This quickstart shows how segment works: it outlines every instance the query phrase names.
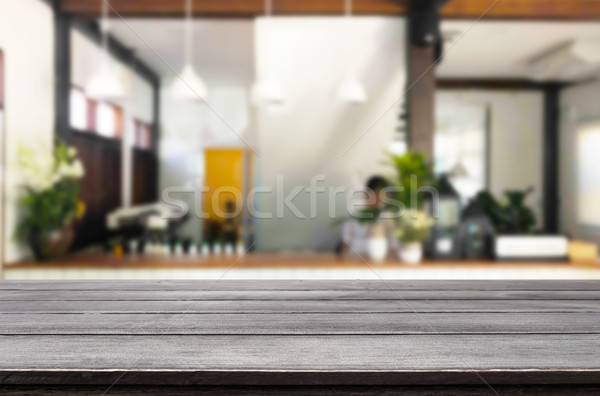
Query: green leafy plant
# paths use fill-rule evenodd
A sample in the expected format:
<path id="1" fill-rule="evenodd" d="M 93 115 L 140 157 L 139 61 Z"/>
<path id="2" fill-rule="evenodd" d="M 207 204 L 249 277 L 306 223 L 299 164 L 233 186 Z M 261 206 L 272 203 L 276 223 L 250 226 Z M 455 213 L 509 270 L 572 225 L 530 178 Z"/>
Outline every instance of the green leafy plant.
<path id="1" fill-rule="evenodd" d="M 505 201 L 496 200 L 491 193 L 484 191 L 480 192 L 476 197 L 482 207 L 492 223 L 497 233 L 506 234 L 511 234 L 528 233 L 532 232 L 536 222 L 536 218 L 534 213 L 525 203 L 526 197 L 533 191 L 533 187 L 523 191 L 511 190 L 505 192 Z"/>
<path id="2" fill-rule="evenodd" d="M 390 154 L 389 156 L 396 171 L 396 184 L 400 191 L 397 193 L 397 199 L 404 204 L 406 208 L 417 209 L 421 208 L 424 201 L 423 193 L 418 191 L 424 187 L 436 187 L 436 180 L 431 163 L 427 159 L 426 155 L 409 151 L 403 155 L 396 155 Z"/>
<path id="3" fill-rule="evenodd" d="M 79 197 L 80 190 L 78 181 L 84 174 L 83 166 L 80 161 L 76 158 L 77 154 L 75 148 L 67 146 L 64 142 L 58 142 L 53 151 L 49 148 L 35 149 L 31 147 L 21 146 L 18 149 L 17 167 L 22 178 L 23 195 L 19 202 L 25 211 L 16 233 L 17 238 L 29 241 L 34 236 L 43 254 L 47 248 L 48 240 L 51 232 L 69 225 L 76 219 L 83 215 L 85 208 Z"/>

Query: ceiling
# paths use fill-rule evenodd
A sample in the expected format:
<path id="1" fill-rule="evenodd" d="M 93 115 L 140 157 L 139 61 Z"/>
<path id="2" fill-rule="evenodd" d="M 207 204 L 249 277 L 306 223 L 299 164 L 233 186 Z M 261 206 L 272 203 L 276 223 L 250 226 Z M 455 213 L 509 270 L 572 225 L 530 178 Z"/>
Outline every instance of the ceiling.
<path id="1" fill-rule="evenodd" d="M 437 68 L 437 76 L 441 78 L 480 79 L 518 79 L 530 77 L 526 65 L 528 60 L 540 54 L 559 45 L 575 39 L 591 39 L 600 40 L 600 24 L 593 22 L 554 22 L 478 21 L 442 21 L 442 33 L 452 38 L 445 43 L 443 60 Z"/>
<path id="2" fill-rule="evenodd" d="M 550 49 L 575 39 L 587 39 L 600 40 L 600 26 L 593 22 L 541 22 L 497 21 L 447 20 L 442 22 L 442 33 L 450 39 L 445 43 L 443 59 L 436 69 L 437 77 L 443 79 L 527 79 L 531 77 L 527 67 L 528 60 Z M 194 63 L 202 75 L 211 80 L 225 85 L 229 82 L 236 84 L 251 82 L 254 77 L 254 28 L 252 19 L 196 19 L 194 23 Z M 134 18 L 121 20 L 114 19 L 111 25 L 112 34 L 129 47 L 134 49 L 139 57 L 162 76 L 170 78 L 183 67 L 183 44 L 184 24 L 182 19 L 162 19 Z"/>
<path id="3" fill-rule="evenodd" d="M 224 85 L 233 84 L 243 84 L 253 80 L 254 76 L 254 29 L 252 20 L 232 19 L 223 20 L 209 19 L 194 21 L 193 59 L 199 73 L 208 80 Z M 184 40 L 184 24 L 182 19 L 116 19 L 111 22 L 110 29 L 112 34 L 127 47 L 134 49 L 137 56 L 163 77 L 172 78 L 181 71 L 183 64 Z"/>

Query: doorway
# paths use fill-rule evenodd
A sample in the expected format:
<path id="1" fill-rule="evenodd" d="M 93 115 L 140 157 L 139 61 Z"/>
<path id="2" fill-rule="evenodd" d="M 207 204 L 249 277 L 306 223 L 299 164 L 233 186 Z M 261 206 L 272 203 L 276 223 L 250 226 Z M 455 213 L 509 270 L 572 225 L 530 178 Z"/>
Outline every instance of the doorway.
<path id="1" fill-rule="evenodd" d="M 212 245 L 216 243 L 233 245 L 242 244 L 246 246 L 252 243 L 253 235 L 253 229 L 251 220 L 248 215 L 247 204 L 248 192 L 253 185 L 253 154 L 249 150 L 234 148 L 210 148 L 205 150 L 205 171 L 203 201 L 203 211 L 205 215 L 203 227 L 204 240 Z"/>

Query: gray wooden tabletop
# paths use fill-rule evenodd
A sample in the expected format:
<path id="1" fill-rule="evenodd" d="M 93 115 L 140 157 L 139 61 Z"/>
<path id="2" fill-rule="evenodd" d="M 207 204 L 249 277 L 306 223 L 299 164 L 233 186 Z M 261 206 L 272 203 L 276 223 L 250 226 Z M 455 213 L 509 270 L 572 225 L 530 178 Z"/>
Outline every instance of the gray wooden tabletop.
<path id="1" fill-rule="evenodd" d="M 0 384 L 80 384 L 109 385 L 118 380 L 118 384 L 205 385 L 346 385 L 495 384 L 600 384 L 600 283 L 595 281 L 219 281 L 7 281 L 0 283 Z"/>

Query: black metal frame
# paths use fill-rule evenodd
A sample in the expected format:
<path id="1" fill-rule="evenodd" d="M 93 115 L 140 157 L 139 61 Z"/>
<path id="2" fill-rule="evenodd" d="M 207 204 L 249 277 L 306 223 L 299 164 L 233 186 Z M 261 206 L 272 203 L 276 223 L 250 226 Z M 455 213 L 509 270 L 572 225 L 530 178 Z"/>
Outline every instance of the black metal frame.
<path id="1" fill-rule="evenodd" d="M 565 83 L 540 83 L 523 80 L 438 80 L 437 89 L 442 90 L 471 89 L 500 90 L 530 90 L 542 92 L 544 98 L 543 131 L 543 161 L 542 165 L 543 173 L 543 192 L 544 204 L 543 209 L 544 231 L 551 234 L 559 233 L 559 220 L 560 190 L 558 173 L 560 164 L 559 151 L 559 102 L 561 90 L 570 85 Z M 491 143 L 488 135 L 488 146 Z M 488 163 L 488 173 L 491 168 Z"/>
<path id="2" fill-rule="evenodd" d="M 543 162 L 543 173 L 544 183 L 543 187 L 544 199 L 544 227 L 547 233 L 558 233 L 559 227 L 558 219 L 560 202 L 559 173 L 560 156 L 559 153 L 559 120 L 559 105 L 561 85 L 557 84 L 546 84 L 543 89 L 544 97 L 544 119 Z"/>

